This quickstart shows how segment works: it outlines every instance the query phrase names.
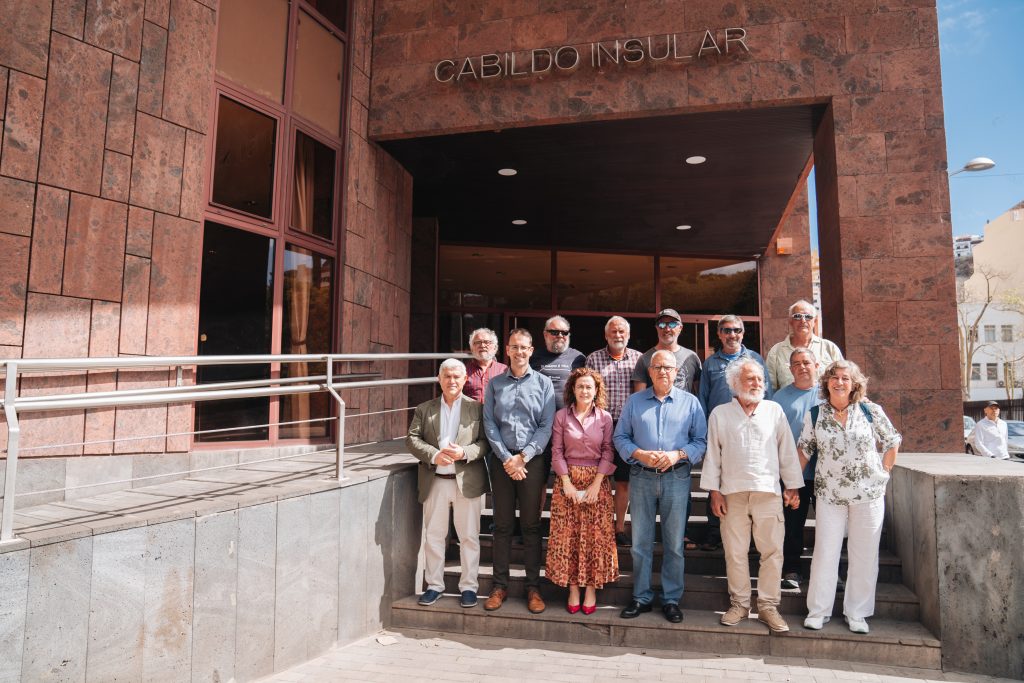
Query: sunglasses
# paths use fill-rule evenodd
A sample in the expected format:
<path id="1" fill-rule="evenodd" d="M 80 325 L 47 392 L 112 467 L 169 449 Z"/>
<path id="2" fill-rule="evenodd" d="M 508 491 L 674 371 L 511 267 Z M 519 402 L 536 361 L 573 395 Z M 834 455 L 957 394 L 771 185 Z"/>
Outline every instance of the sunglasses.
<path id="1" fill-rule="evenodd" d="M 816 316 L 815 314 L 805 313 L 796 313 L 791 315 L 791 319 L 799 321 L 808 321 L 813 320 Z"/>
<path id="2" fill-rule="evenodd" d="M 744 330 L 743 328 L 720 328 L 720 332 L 727 335 L 732 334 L 743 334 Z"/>
<path id="3" fill-rule="evenodd" d="M 677 328 L 682 324 L 677 321 L 664 321 L 662 322 L 657 322 L 656 325 L 661 330 L 669 329 L 673 330 Z"/>
<path id="4" fill-rule="evenodd" d="M 557 330 L 549 329 L 544 331 L 545 333 L 553 336 L 563 336 L 567 337 L 570 335 L 570 331 L 566 330 Z"/>

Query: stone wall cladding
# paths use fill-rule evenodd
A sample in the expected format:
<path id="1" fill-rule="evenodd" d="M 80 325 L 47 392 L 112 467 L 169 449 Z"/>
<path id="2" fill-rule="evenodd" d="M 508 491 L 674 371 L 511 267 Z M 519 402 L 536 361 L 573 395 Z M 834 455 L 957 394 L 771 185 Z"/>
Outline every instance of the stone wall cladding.
<path id="1" fill-rule="evenodd" d="M 214 49 L 215 10 L 196 0 L 136 0 L 84 1 L 10 0 L 0 15 L 0 115 L 4 127 L 0 150 L 0 246 L 6 260 L 0 286 L 0 356 L 7 358 L 181 354 L 194 354 L 201 238 L 200 213 L 195 210 L 196 178 L 202 178 Z M 190 412 L 161 407 L 99 410 L 87 413 L 28 416 L 23 428 L 23 447 L 191 430 Z M 25 394 L 73 390 L 106 391 L 118 386 L 166 386 L 168 373 L 106 373 L 24 381 Z M 159 438 L 113 446 L 109 443 L 28 452 L 25 456 L 158 452 L 188 449 L 188 440 Z M 0 423 L 0 441 L 6 441 L 6 426 Z"/>
<path id="2" fill-rule="evenodd" d="M 822 264 L 841 264 L 822 272 L 826 336 L 834 339 L 872 377 L 872 391 L 904 432 L 904 449 L 954 453 L 961 449 L 958 384 L 953 361 L 957 349 L 948 190 L 935 0 L 882 1 L 878 0 L 663 0 L 656 2 L 572 0 L 445 3 L 428 0 L 378 0 L 375 6 L 374 44 L 369 131 L 371 140 L 613 118 L 810 103 L 831 103 L 835 174 L 834 220 L 820 221 L 819 231 L 835 230 L 833 262 L 822 253 Z M 433 67 L 439 58 L 455 59 L 509 50 L 673 33 L 690 42 L 705 29 L 720 30 L 729 27 L 745 27 L 750 51 L 695 60 L 691 64 L 578 69 L 574 74 L 443 84 L 434 80 Z M 767 300 L 766 344 L 779 332 L 778 313 L 806 283 L 762 281 Z M 781 258 L 764 258 L 769 278 L 784 277 Z M 861 306 L 867 302 L 888 319 L 873 319 Z M 891 353 L 893 335 L 906 342 L 903 353 Z M 864 321 L 886 328 L 867 335 Z M 912 329 L 929 329 L 929 334 L 910 339 Z M 794 228 L 791 215 L 779 236 Z M 830 292 L 843 300 L 829 303 Z"/>

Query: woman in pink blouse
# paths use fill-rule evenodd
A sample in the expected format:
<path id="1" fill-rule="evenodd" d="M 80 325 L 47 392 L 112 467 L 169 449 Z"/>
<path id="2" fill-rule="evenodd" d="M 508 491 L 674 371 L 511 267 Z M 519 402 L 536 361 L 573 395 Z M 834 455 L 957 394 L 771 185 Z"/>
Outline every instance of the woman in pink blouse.
<path id="1" fill-rule="evenodd" d="M 572 372 L 566 384 L 565 407 L 555 414 L 552 438 L 552 467 L 557 477 L 551 504 L 551 523 L 546 564 L 546 577 L 555 584 L 569 589 L 567 611 L 574 614 L 581 609 L 580 586 L 586 587 L 581 612 L 588 615 L 596 611 L 596 590 L 618 578 L 618 558 L 614 535 L 613 504 L 609 478 L 615 471 L 612 441 L 613 421 L 606 409 L 605 389 L 600 373 L 588 368 L 579 368 Z"/>

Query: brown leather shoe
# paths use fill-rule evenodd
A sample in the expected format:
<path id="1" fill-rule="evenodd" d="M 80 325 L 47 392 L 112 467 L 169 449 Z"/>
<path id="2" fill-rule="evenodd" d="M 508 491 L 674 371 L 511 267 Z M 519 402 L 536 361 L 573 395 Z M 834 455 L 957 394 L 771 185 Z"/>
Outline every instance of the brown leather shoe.
<path id="1" fill-rule="evenodd" d="M 507 597 L 507 590 L 502 587 L 494 587 L 490 593 L 488 598 L 484 604 L 484 609 L 487 611 L 494 611 L 500 608 Z"/>
<path id="2" fill-rule="evenodd" d="M 527 601 L 528 610 L 532 613 L 537 614 L 541 613 L 545 610 L 546 606 L 537 588 L 528 588 Z"/>

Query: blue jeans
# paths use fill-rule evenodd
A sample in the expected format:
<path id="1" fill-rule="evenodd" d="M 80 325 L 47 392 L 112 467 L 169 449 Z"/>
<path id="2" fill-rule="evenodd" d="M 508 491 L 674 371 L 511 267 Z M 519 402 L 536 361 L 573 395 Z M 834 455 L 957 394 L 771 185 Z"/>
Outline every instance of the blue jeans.
<path id="1" fill-rule="evenodd" d="M 656 518 L 661 515 L 663 555 L 661 574 L 662 591 L 661 604 L 679 604 L 684 588 L 684 538 L 690 487 L 690 465 L 686 464 L 674 470 L 662 474 L 646 471 L 637 465 L 632 466 L 630 474 L 629 505 L 632 523 L 632 556 L 634 572 L 634 600 L 649 605 L 654 598 L 651 580 Z"/>

